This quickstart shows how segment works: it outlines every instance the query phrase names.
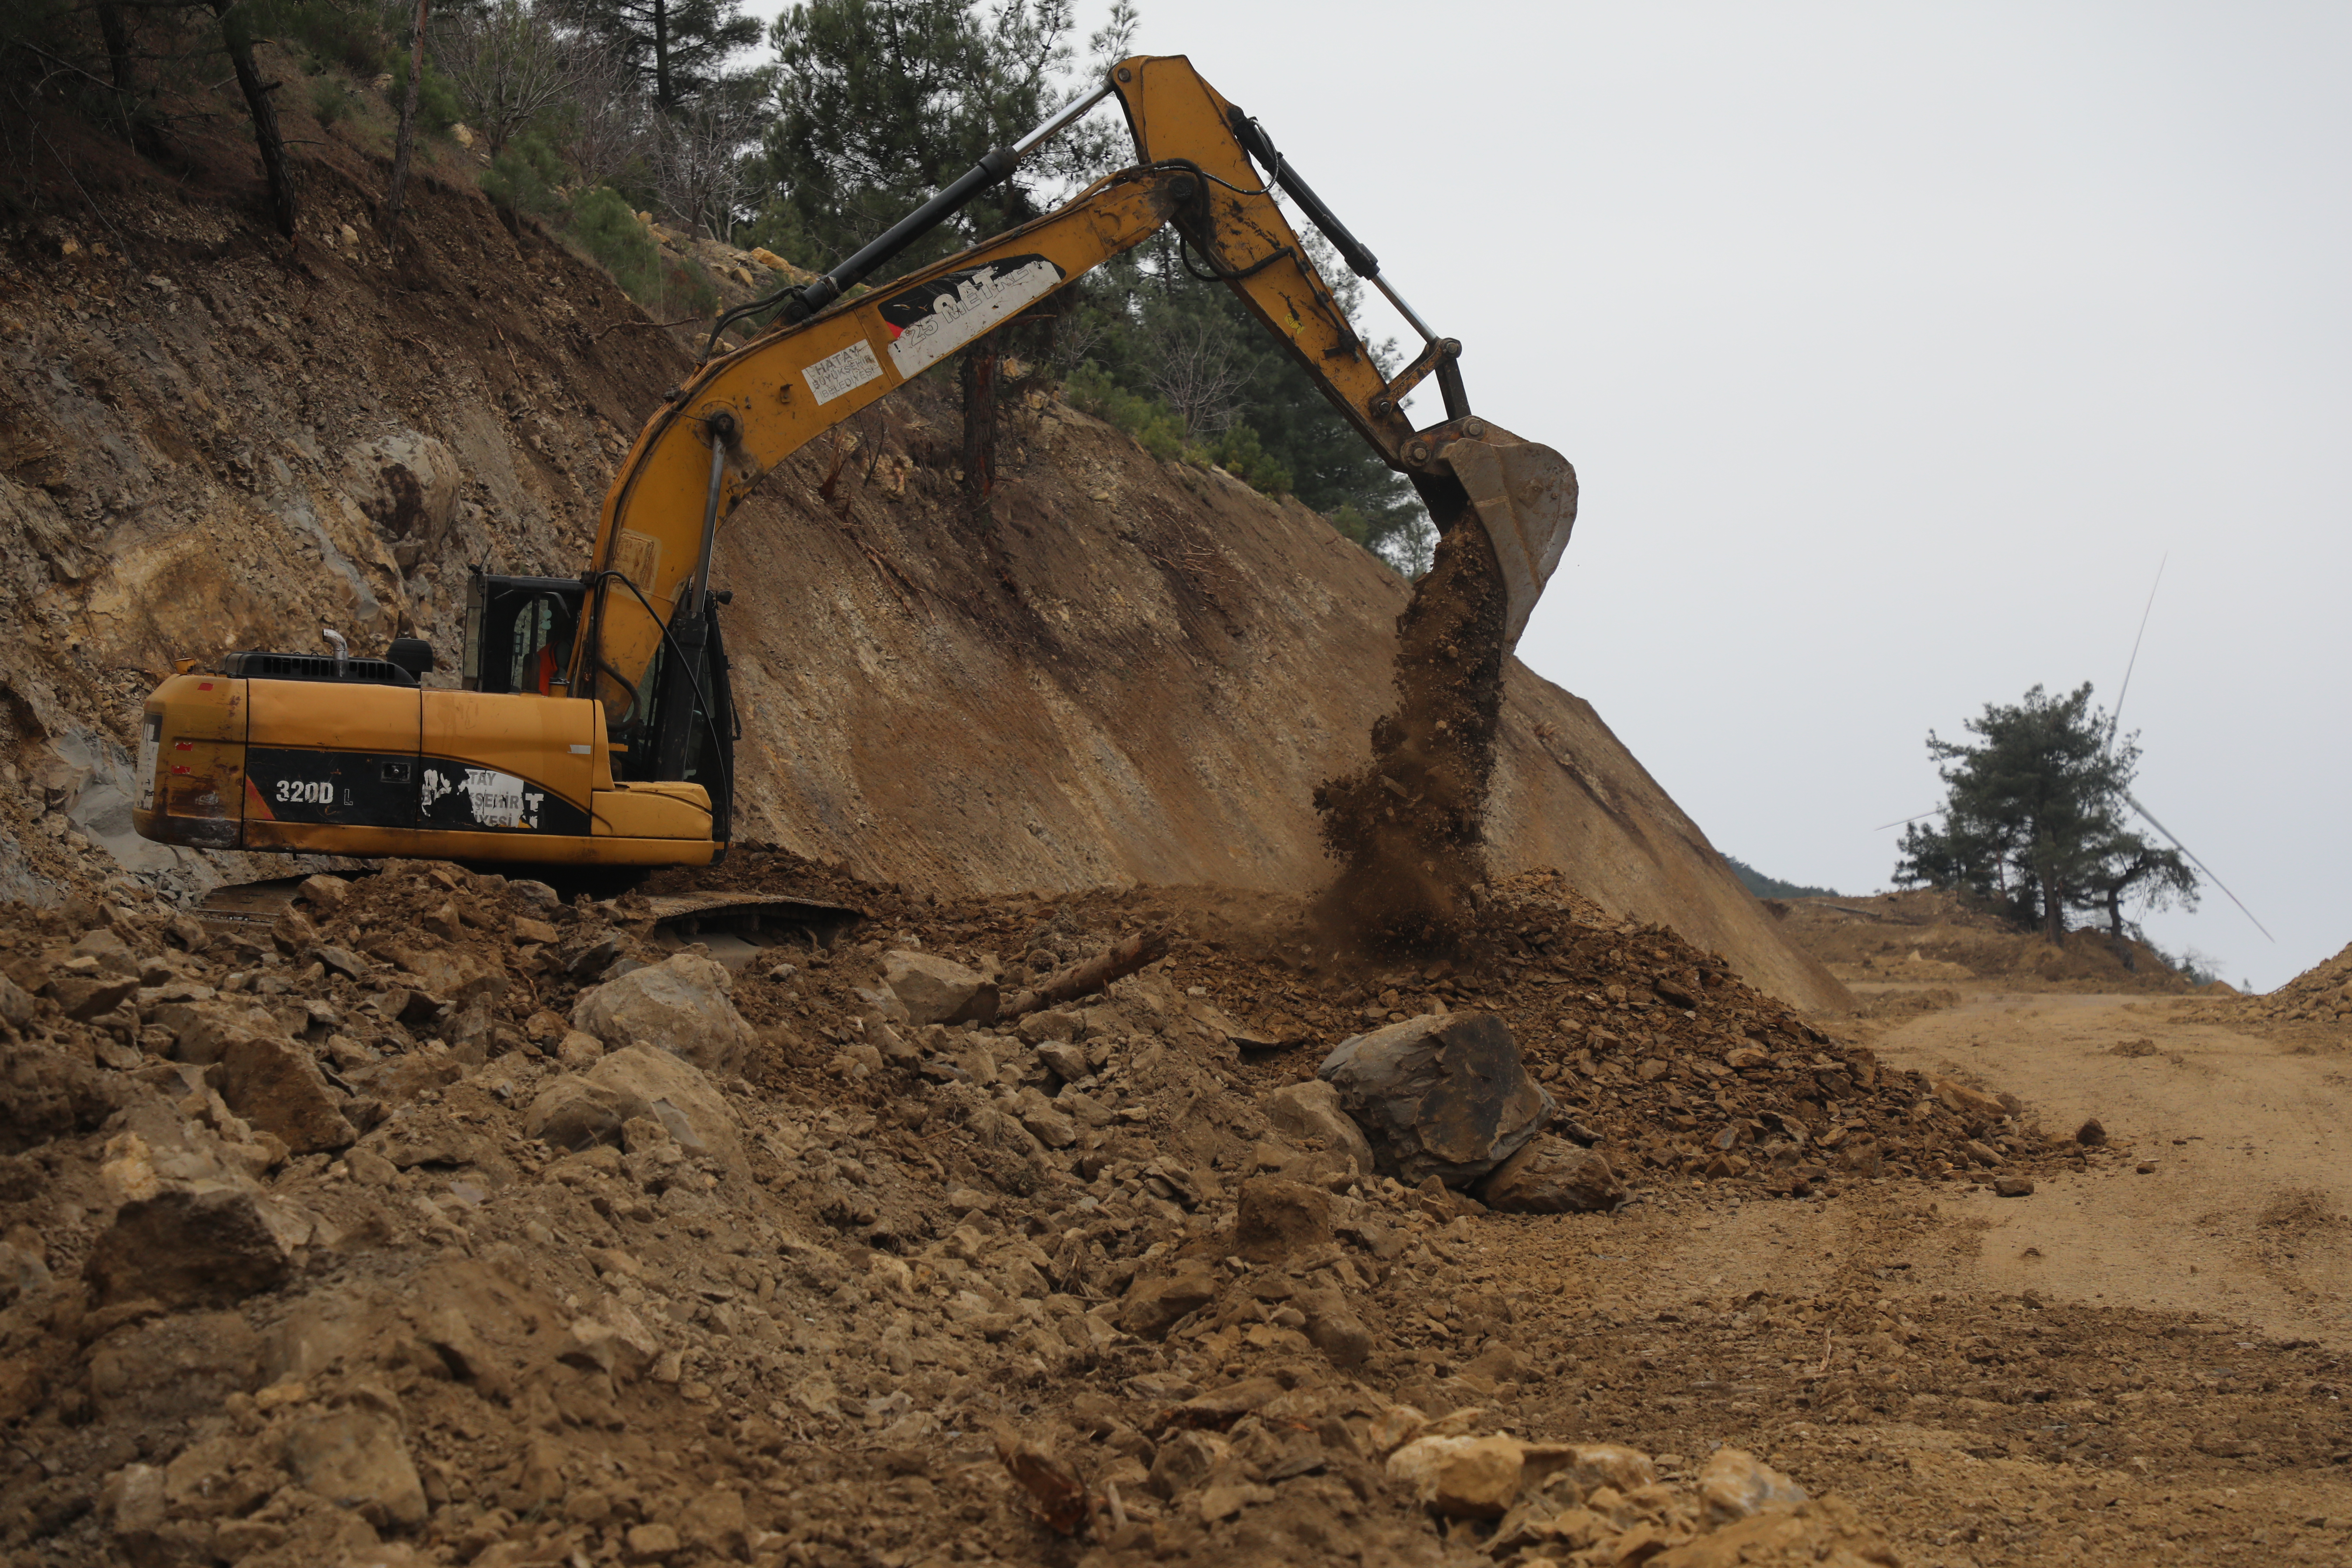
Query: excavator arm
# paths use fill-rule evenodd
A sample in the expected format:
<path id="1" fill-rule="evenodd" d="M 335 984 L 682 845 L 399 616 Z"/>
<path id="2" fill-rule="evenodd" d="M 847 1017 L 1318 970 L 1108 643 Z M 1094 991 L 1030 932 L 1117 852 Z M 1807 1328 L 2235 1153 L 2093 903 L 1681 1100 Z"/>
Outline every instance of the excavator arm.
<path id="1" fill-rule="evenodd" d="M 1286 163 L 1265 132 L 1178 57 L 1138 57 L 1117 65 L 1102 89 L 1011 151 L 998 153 L 817 283 L 779 298 L 783 320 L 745 347 L 709 359 L 645 427 L 607 495 L 592 562 L 586 635 L 578 639 L 570 689 L 594 695 L 645 778 L 679 778 L 716 706 L 715 614 L 708 582 L 716 529 L 771 468 L 818 436 L 1070 282 L 1172 224 L 1198 276 L 1224 282 L 1306 369 L 1349 423 L 1423 494 L 1441 531 L 1474 517 L 1487 531 L 1510 595 L 1507 635 L 1514 643 L 1566 542 L 1574 514 L 1574 475 L 1554 452 L 1511 437 L 1470 414 L 1458 371 L 1459 342 L 1433 335 L 1379 274 L 1378 262 Z M 1021 155 L 1109 95 L 1121 102 L 1141 162 L 1095 184 L 1055 211 L 853 300 L 841 296 L 980 191 L 1008 174 Z M 1423 350 L 1396 377 L 1384 376 L 1275 197 L 1276 187 L 1292 196 L 1351 268 L 1388 294 L 1425 339 Z M 1405 395 L 1432 374 L 1439 379 L 1449 418 L 1417 431 L 1402 410 Z"/>

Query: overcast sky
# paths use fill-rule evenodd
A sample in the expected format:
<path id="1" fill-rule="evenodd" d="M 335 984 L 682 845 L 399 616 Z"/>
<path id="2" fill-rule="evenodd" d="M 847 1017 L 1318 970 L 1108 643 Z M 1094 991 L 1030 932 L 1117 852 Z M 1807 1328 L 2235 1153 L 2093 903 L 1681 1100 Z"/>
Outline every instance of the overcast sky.
<path id="1" fill-rule="evenodd" d="M 2137 794 L 2276 933 L 2273 944 L 2216 891 L 2198 914 L 2152 917 L 2151 934 L 2270 988 L 2352 941 L 2352 5 L 2338 4 L 1769 4 L 1144 0 L 1141 50 L 1180 54 L 1261 121 L 1439 331 L 1461 338 L 1474 406 L 1574 460 L 1584 496 L 1574 542 L 1518 651 L 1538 671 L 1586 698 L 1721 848 L 1777 877 L 1860 892 L 1887 886 L 1901 819 L 1940 800 L 1924 735 L 1955 736 L 1983 703 L 2090 680 L 2111 706 L 2160 559 L 2169 557 L 2123 716 L 2146 747 Z"/>

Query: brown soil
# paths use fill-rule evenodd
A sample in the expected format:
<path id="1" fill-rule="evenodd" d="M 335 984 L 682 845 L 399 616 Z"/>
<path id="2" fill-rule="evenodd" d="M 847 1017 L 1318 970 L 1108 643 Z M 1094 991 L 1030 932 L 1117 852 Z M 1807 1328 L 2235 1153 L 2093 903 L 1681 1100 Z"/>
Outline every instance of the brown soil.
<path id="1" fill-rule="evenodd" d="M 541 1053 L 574 988 L 562 962 L 607 931 L 635 952 L 629 901 L 561 910 L 544 943 L 514 889 L 446 868 L 394 867 L 268 939 L 178 951 L 167 910 L 134 902 L 6 916 L 9 973 L 38 986 L 86 920 L 115 931 L 159 978 L 235 988 L 309 1039 L 366 1131 L 349 1154 L 282 1157 L 261 1173 L 269 1198 L 323 1222 L 291 1280 L 227 1309 L 108 1303 L 80 1276 L 112 1208 L 123 1137 L 266 1153 L 236 1117 L 194 1098 L 136 1016 L 76 1025 L 46 1002 L 15 1045 L 0 1204 L 14 1300 L 0 1314 L 7 1432 L 30 1463 L 0 1489 L 0 1546 L 27 1563 L 111 1561 L 126 1476 L 166 1476 L 165 1543 L 189 1562 L 316 1563 L 380 1535 L 374 1561 L 843 1563 L 961 1548 L 1014 1562 L 1067 1560 L 994 1450 L 1002 1422 L 1097 1491 L 1118 1485 L 1127 1522 L 1082 1525 L 1102 1561 L 1475 1561 L 1478 1531 L 1435 1529 L 1380 1481 L 1372 1423 L 1397 1403 L 1538 1438 L 1633 1443 L 1674 1479 L 1727 1442 L 1853 1501 L 1910 1563 L 2136 1564 L 2157 1553 L 2255 1549 L 2275 1561 L 2335 1561 L 2352 1520 L 2352 1432 L 2340 1415 L 2351 1264 L 2334 1068 L 2352 1041 L 2304 1057 L 2179 1017 L 2206 1005 L 1987 993 L 1848 1044 L 1826 1037 L 1664 932 L 1616 921 L 1552 883 L 1508 884 L 1450 973 L 1380 970 L 1310 948 L 1300 900 L 1191 889 L 1127 889 L 1062 901 L 934 902 L 775 856 L 742 856 L 729 879 L 864 904 L 872 939 L 750 968 L 735 994 L 762 1039 L 751 1077 L 727 1090 L 751 1167 L 688 1173 L 656 1138 L 600 1174 L 520 1136 L 520 1111 L 558 1073 Z M 1270 1268 L 1226 1268 L 1215 1301 L 1163 1342 L 1109 1326 L 1126 1285 L 1177 1256 L 1228 1257 L 1235 1184 L 1270 1157 L 1252 1091 L 1306 1074 L 1338 1033 L 1436 1005 L 1497 1010 L 1635 1189 L 1620 1215 L 1508 1217 L 1375 1184 L 1353 1189 L 1339 1247 Z M 1018 979 L 1147 922 L 1181 930 L 1172 956 L 1074 1016 L 1106 1063 L 1076 1144 L 1040 1147 L 1011 1101 L 873 1062 L 872 955 L 909 942 Z M 396 1410 L 427 1508 L 419 1525 L 341 1510 L 288 1478 L 309 1423 L 378 1406 Z M 1936 1078 L 2021 1093 L 2020 1130 L 2102 1118 L 2108 1145 L 2039 1144 L 2003 1160 L 2042 1190 L 2002 1201 L 1939 1158 L 1967 1129 L 1927 1089 Z M 1283 1319 L 1282 1303 L 1328 1276 L 1350 1294 L 1375 1339 L 1362 1367 L 1335 1368 Z M 381 995 L 507 981 L 452 1053 L 369 1005 Z M 1205 1418 L 1235 1445 L 1225 1489 L 1147 1483 L 1155 1452 Z M 651 1337 L 641 1371 L 555 1352 L 625 1308 Z M 1807 1167 L 1832 1127 L 1865 1131 L 1885 1173 Z M 1714 1128 L 1746 1129 L 1746 1173 L 1708 1180 L 1693 1154 Z M 1284 1415 L 1168 1414 L 1193 1394 L 1262 1401 L 1275 1389 Z M 305 962 L 315 942 L 367 955 L 364 984 Z M 1285 1422 L 1321 1434 L 1304 1463 Z"/>
<path id="2" fill-rule="evenodd" d="M 1454 947 L 1469 923 L 1475 892 L 1485 878 L 1485 825 L 1502 689 L 1506 596 L 1491 542 L 1474 519 L 1457 520 L 1438 543 L 1431 571 L 1421 580 L 1399 621 L 1393 681 L 1399 705 L 1371 728 L 1372 762 L 1347 776 L 1324 782 L 1313 794 L 1327 849 L 1342 868 L 1319 905 L 1331 926 L 1375 947 L 1433 954 Z"/>
<path id="3" fill-rule="evenodd" d="M 2037 932 L 2023 931 L 1962 894 L 1935 889 L 1851 897 L 1831 896 L 1767 902 L 1784 936 L 1819 960 L 1849 987 L 1935 985 L 1984 979 L 2015 988 L 2186 993 L 2192 984 L 2168 967 L 2151 947 L 2129 939 L 2119 945 L 2104 931 L 2073 930 L 2056 945 Z"/>

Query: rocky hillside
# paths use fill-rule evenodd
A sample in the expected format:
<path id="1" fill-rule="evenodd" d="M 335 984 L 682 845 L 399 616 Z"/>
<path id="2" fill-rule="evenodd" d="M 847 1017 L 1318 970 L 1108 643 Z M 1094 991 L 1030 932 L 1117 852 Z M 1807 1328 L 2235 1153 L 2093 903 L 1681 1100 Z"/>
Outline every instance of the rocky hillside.
<path id="1" fill-rule="evenodd" d="M 142 692 L 173 660 L 252 647 L 317 647 L 325 625 L 368 647 L 413 627 L 454 663 L 467 565 L 554 574 L 579 569 L 613 466 L 687 359 L 604 276 L 524 223 L 509 228 L 476 193 L 427 184 L 414 207 L 415 250 L 395 266 L 368 224 L 374 171 L 331 139 L 310 162 L 304 232 L 288 247 L 249 225 L 227 190 L 162 186 L 92 148 L 86 219 L 50 215 L 8 235 L 0 300 L 0 558 L 17 636 L 0 642 L 9 750 L 36 787 L 0 809 L 0 890 L 37 900 L 116 867 L 183 889 L 238 869 L 143 845 L 128 834 L 126 742 Z M 919 385 L 784 465 L 724 534 L 718 581 L 736 590 L 730 642 L 744 725 L 741 835 L 913 889 L 992 891 L 1145 881 L 1304 890 L 1328 877 L 1309 800 L 1314 784 L 1357 762 L 1386 701 L 1393 624 L 1407 585 L 1301 507 L 1263 497 L 1218 470 L 1156 462 L 1118 432 L 1032 389 L 1011 410 L 990 518 L 976 518 L 954 472 L 959 434 L 944 391 Z M 1510 674 L 1491 834 L 1498 872 L 1557 866 L 1616 913 L 1670 923 L 1761 987 L 1813 1008 L 1843 1005 L 1840 985 L 1780 938 L 1690 823 L 1586 704 L 1516 665 Z"/>

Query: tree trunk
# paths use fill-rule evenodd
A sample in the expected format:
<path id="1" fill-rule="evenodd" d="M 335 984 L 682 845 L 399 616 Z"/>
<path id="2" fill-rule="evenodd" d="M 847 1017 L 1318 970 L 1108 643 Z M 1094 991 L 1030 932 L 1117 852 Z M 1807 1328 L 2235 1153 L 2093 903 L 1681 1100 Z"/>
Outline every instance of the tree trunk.
<path id="1" fill-rule="evenodd" d="M 984 500 L 992 489 L 997 446 L 997 389 L 998 356 L 983 348 L 975 348 L 963 355 L 959 372 L 962 394 L 963 432 L 962 464 L 966 489 L 972 497 Z"/>
<path id="2" fill-rule="evenodd" d="M 290 238 L 295 235 L 297 211 L 291 173 L 271 95 L 277 84 L 263 84 L 253 58 L 251 37 L 244 16 L 238 13 L 238 0 L 211 0 L 239 87 L 247 105 L 270 195 L 273 226 L 284 237 Z"/>
<path id="3" fill-rule="evenodd" d="M 677 106 L 673 91 L 669 58 L 669 47 L 666 0 L 654 0 L 653 12 L 656 102 L 665 112 L 675 112 Z"/>
<path id="4" fill-rule="evenodd" d="M 128 29 L 119 5 L 100 4 L 96 8 L 98 23 L 109 57 L 112 83 L 119 95 L 127 100 L 132 91 L 132 72 Z"/>
<path id="5" fill-rule="evenodd" d="M 424 61 L 429 0 L 416 0 L 412 28 L 409 70 L 396 136 L 395 151 L 384 210 L 384 229 L 387 245 L 394 244 L 404 201 L 404 193 L 409 173 Z"/>

